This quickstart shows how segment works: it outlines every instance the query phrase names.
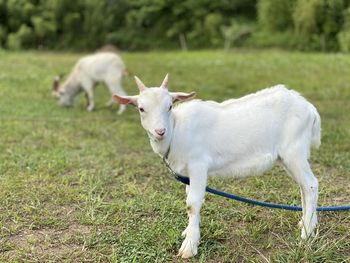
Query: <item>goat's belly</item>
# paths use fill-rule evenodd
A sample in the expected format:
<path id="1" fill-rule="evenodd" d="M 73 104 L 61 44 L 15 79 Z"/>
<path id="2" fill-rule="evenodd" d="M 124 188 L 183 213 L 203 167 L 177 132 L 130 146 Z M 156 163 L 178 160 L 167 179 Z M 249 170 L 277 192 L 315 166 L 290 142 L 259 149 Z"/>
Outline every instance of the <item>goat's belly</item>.
<path id="1" fill-rule="evenodd" d="M 278 156 L 274 156 L 270 154 L 257 154 L 243 160 L 223 161 L 219 164 L 215 164 L 208 172 L 209 177 L 210 176 L 233 177 L 239 178 L 243 177 L 260 175 L 272 167 Z"/>

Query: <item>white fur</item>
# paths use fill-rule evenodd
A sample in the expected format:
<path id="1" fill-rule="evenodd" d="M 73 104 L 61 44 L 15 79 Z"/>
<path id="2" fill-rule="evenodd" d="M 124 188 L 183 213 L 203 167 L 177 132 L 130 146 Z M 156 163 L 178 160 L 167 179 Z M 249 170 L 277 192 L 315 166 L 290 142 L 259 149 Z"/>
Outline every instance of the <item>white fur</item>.
<path id="1" fill-rule="evenodd" d="M 173 170 L 190 177 L 190 184 L 187 190 L 187 203 L 189 223 L 183 234 L 185 238 L 178 254 L 185 258 L 194 256 L 197 252 L 200 236 L 199 224 L 200 220 L 200 210 L 203 202 L 208 176 L 220 176 L 243 177 L 253 175 L 259 175 L 271 168 L 276 160 L 280 160 L 290 175 L 294 178 L 301 188 L 303 212 L 301 237 L 304 239 L 314 234 L 314 230 L 317 223 L 316 211 L 318 192 L 318 182 L 311 170 L 308 161 L 311 146 L 318 147 L 320 143 L 320 117 L 315 107 L 295 91 L 286 89 L 283 85 L 278 85 L 241 98 L 228 100 L 221 103 L 210 101 L 193 100 L 179 105 L 170 111 L 169 107 L 178 93 L 169 93 L 167 88 L 150 88 L 142 90 L 139 96 L 125 97 L 133 101 L 133 104 L 143 108 L 145 112 L 141 112 L 141 121 L 144 128 L 149 132 L 151 145 L 154 151 L 163 156 L 170 146 L 168 161 Z M 161 138 L 153 131 L 158 128 L 164 128 L 166 132 Z M 120 101 L 117 95 L 114 100 Z"/>
<path id="2" fill-rule="evenodd" d="M 85 92 L 88 102 L 87 110 L 91 112 L 94 108 L 94 88 L 97 83 L 104 83 L 108 88 L 112 95 L 116 93 L 126 95 L 126 94 L 122 87 L 122 79 L 125 73 L 125 66 L 122 60 L 117 54 L 109 52 L 101 52 L 81 58 L 75 65 L 72 71 L 64 83 L 58 89 L 54 94 L 59 98 L 59 104 L 63 106 L 70 106 L 72 105 L 77 94 L 82 90 Z M 121 105 L 118 113 L 120 114 L 125 110 L 125 106 Z M 108 101 L 107 105 L 111 105 L 112 101 Z"/>

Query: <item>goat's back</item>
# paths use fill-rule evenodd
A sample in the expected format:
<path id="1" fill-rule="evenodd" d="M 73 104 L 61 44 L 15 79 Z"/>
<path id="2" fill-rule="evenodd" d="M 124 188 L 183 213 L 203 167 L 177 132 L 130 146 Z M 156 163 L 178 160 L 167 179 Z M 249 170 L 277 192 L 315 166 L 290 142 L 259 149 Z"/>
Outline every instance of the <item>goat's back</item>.
<path id="1" fill-rule="evenodd" d="M 94 54 L 83 57 L 79 60 L 76 65 L 76 70 L 85 75 L 97 81 L 102 81 L 106 79 L 106 77 L 110 78 L 116 77 L 121 78 L 125 70 L 125 66 L 121 58 L 116 54 L 108 52 L 102 52 Z"/>
<path id="2" fill-rule="evenodd" d="M 319 116 L 314 106 L 295 91 L 286 89 L 282 84 L 238 99 L 233 99 L 219 103 L 196 100 L 184 103 L 175 108 L 174 112 L 176 120 L 174 136 L 175 143 L 183 144 L 180 150 L 186 155 L 206 154 L 212 159 L 233 159 L 247 159 L 256 153 L 270 154 L 272 159 L 276 159 L 278 155 L 297 145 L 305 148 L 305 154 L 309 154 L 309 148 L 319 140 L 320 128 Z"/>

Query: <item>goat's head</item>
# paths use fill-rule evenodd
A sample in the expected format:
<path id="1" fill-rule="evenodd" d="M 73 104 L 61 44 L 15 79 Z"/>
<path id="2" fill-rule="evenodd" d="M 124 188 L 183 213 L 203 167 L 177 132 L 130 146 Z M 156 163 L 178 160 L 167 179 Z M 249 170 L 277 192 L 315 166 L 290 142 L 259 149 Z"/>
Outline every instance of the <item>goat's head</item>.
<path id="1" fill-rule="evenodd" d="M 52 94 L 56 99 L 57 97 L 59 105 L 64 106 L 71 106 L 73 103 L 72 95 L 71 97 L 69 93 L 68 93 L 66 89 L 67 89 L 65 84 L 61 85 L 60 84 L 61 80 L 63 76 L 62 75 L 58 75 L 54 77 L 52 87 Z"/>
<path id="2" fill-rule="evenodd" d="M 189 93 L 177 92 L 168 92 L 169 77 L 167 73 L 160 87 L 155 87 L 147 88 L 140 79 L 135 76 L 135 79 L 140 92 L 139 95 L 133 96 L 125 96 L 113 95 L 113 101 L 120 104 L 132 105 L 138 108 L 140 114 L 142 127 L 148 132 L 150 136 L 159 141 L 163 140 L 169 133 L 171 136 L 172 120 L 172 108 L 174 102 L 192 98 L 197 94 L 194 92 Z"/>

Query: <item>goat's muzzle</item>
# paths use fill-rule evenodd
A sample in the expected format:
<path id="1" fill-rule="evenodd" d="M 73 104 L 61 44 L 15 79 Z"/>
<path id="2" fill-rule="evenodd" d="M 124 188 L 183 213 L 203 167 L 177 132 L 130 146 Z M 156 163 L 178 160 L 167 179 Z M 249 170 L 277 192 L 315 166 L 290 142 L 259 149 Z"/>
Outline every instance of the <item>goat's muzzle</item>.
<path id="1" fill-rule="evenodd" d="M 156 134 L 157 134 L 156 138 L 159 140 L 162 140 L 163 139 L 166 132 L 166 129 L 164 128 L 158 128 L 156 129 L 155 130 Z"/>

